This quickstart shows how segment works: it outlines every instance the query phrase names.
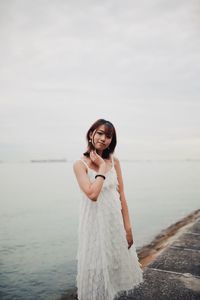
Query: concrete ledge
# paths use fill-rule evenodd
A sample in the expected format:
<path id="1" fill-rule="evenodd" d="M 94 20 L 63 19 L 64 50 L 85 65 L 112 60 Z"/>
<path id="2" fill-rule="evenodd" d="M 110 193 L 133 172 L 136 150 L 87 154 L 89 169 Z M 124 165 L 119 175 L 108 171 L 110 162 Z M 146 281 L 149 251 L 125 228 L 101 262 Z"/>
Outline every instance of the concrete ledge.
<path id="1" fill-rule="evenodd" d="M 121 297 L 120 300 L 125 299 L 132 300 L 200 300 L 200 218 L 199 211 L 196 215 L 196 220 L 184 227 L 182 231 L 173 240 L 170 244 L 163 249 L 159 255 L 146 266 L 144 268 L 144 282 L 137 288 L 133 292 L 131 297 Z"/>
<path id="2" fill-rule="evenodd" d="M 140 287 L 135 289 L 131 298 L 125 297 L 120 298 L 120 300 L 124 299 L 145 300 L 195 300 L 199 299 L 200 285 L 200 278 L 195 277 L 188 274 L 184 274 L 162 270 L 150 268 L 146 267 L 144 274 L 144 283 Z"/>
<path id="3" fill-rule="evenodd" d="M 200 259 L 200 252 L 199 250 L 187 249 L 175 248 L 169 247 L 154 261 L 148 265 L 148 267 L 158 269 L 169 271 L 172 271 L 182 273 L 190 273 L 195 276 L 198 276 L 200 272 L 199 272 L 200 267 L 199 263 Z"/>
<path id="4" fill-rule="evenodd" d="M 176 247 L 186 249 L 188 248 L 189 249 L 199 250 L 200 248 L 200 234 L 197 233 L 187 232 L 181 236 L 178 240 L 173 243 L 173 246 Z"/>

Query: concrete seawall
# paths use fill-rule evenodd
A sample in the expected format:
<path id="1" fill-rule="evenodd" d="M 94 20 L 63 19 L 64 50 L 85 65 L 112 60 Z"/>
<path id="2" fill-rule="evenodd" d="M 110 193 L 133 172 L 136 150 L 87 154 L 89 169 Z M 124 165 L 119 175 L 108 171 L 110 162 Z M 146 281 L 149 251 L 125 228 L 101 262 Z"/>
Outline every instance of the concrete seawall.
<path id="1" fill-rule="evenodd" d="M 144 282 L 139 287 L 135 289 L 131 297 L 121 297 L 120 300 L 124 299 L 145 300 L 200 300 L 200 209 L 180 221 L 169 227 L 164 233 L 159 235 L 152 243 L 152 249 L 149 245 L 142 248 L 138 254 L 140 257 L 144 257 L 139 261 L 146 263 L 146 265 L 143 269 L 144 273 Z M 174 236 L 170 237 L 169 233 L 176 229 L 181 221 L 185 224 L 177 230 Z M 166 236 L 167 231 L 169 235 L 168 240 Z M 155 246 L 157 241 L 157 250 Z M 145 256 L 145 251 L 147 255 Z"/>

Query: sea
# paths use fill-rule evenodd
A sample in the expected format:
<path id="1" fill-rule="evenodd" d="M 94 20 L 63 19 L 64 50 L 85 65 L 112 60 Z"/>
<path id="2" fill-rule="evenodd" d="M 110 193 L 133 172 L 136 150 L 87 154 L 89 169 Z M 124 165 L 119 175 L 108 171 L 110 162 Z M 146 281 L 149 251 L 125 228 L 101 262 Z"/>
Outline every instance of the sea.
<path id="1" fill-rule="evenodd" d="M 77 269 L 76 254 L 78 243 L 78 216 L 81 193 L 73 171 L 73 161 L 45 161 L 28 162 L 0 162 L 0 300 L 7 300 L 19 299 L 28 300 L 59 300 L 65 292 L 75 287 L 75 282 Z M 121 161 L 121 166 L 124 183 L 125 193 L 133 228 L 134 239 L 137 251 L 152 240 L 162 230 L 200 207 L 200 161 L 185 160 L 181 161 L 153 161 L 149 160 L 143 161 Z"/>

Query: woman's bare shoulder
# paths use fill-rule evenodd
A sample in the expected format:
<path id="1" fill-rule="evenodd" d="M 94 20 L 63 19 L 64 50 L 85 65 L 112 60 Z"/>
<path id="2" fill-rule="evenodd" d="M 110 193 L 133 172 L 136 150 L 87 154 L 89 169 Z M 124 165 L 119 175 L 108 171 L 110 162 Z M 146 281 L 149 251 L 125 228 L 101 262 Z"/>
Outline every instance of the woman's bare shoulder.
<path id="1" fill-rule="evenodd" d="M 120 161 L 118 157 L 115 155 L 113 155 L 114 164 L 115 168 L 119 166 L 120 165 Z"/>
<path id="2" fill-rule="evenodd" d="M 117 156 L 115 155 L 113 155 L 114 162 L 119 162 L 119 160 Z"/>
<path id="3" fill-rule="evenodd" d="M 81 169 L 81 170 L 85 170 L 87 173 L 87 168 L 85 164 L 84 165 L 83 160 L 86 161 L 82 158 L 84 157 L 80 157 L 80 159 L 78 159 L 74 160 L 73 164 L 73 168 L 75 172 L 76 172 Z"/>

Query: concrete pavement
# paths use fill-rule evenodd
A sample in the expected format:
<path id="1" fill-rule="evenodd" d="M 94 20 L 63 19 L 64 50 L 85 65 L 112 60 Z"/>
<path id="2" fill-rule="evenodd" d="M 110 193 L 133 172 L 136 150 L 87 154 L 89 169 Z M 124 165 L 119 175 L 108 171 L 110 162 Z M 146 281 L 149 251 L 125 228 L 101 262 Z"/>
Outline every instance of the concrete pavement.
<path id="1" fill-rule="evenodd" d="M 200 300 L 200 217 L 193 224 L 189 224 L 184 232 L 167 247 L 162 252 L 159 256 L 144 268 L 144 281 L 137 289 L 136 287 L 131 297 L 120 297 L 120 300 L 124 299 L 131 300 L 195 300 Z"/>

